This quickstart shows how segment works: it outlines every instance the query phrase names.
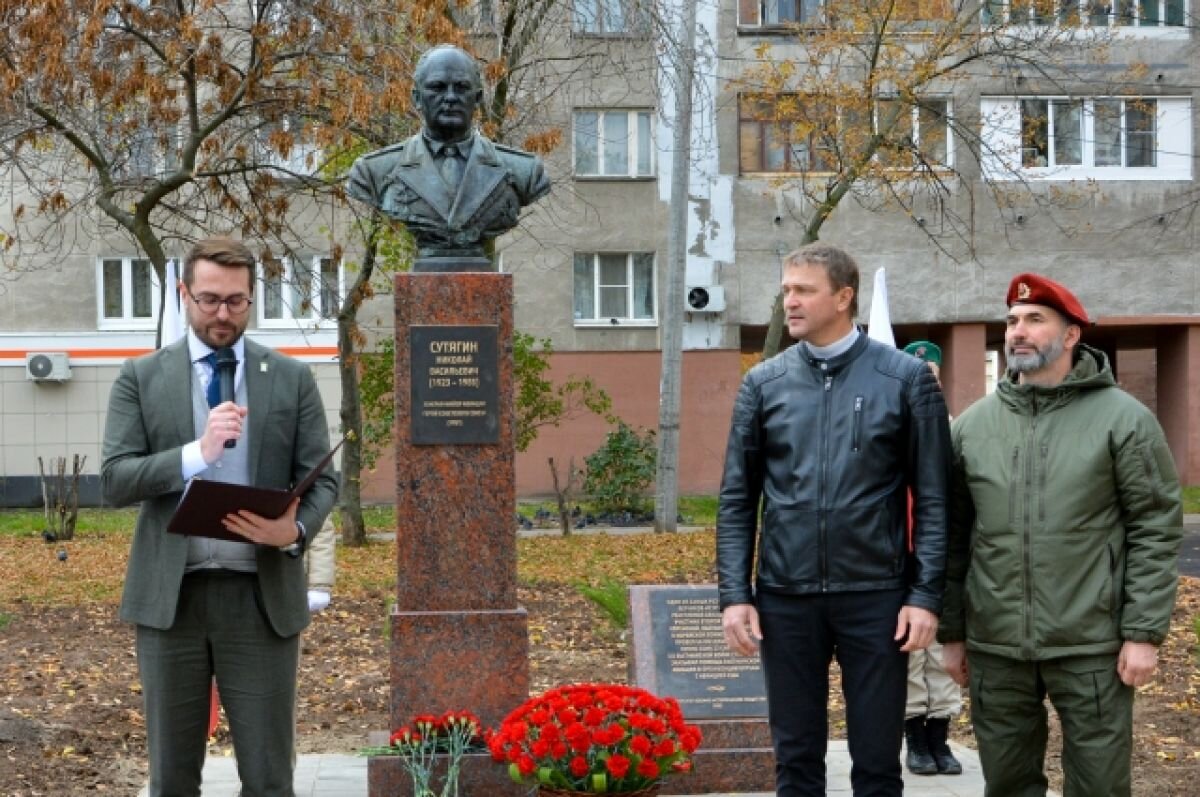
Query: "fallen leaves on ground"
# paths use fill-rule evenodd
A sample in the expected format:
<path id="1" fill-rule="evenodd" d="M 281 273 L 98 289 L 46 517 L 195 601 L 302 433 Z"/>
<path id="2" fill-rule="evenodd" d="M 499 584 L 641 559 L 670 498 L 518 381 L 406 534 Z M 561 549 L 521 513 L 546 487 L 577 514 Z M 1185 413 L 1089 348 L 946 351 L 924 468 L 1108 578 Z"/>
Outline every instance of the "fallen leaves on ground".
<path id="1" fill-rule="evenodd" d="M 6 576 L 0 583 L 0 778 L 6 797 L 135 794 L 145 777 L 145 739 L 131 628 L 115 619 L 129 545 L 129 534 L 104 531 L 49 545 L 34 537 L 0 537 L 0 561 Z M 624 681 L 628 656 L 626 639 L 573 586 L 580 582 L 669 583 L 712 581 L 714 536 L 711 531 L 662 535 L 622 534 L 520 539 L 518 600 L 529 612 L 531 690 L 582 680 Z M 298 745 L 301 752 L 353 752 L 366 744 L 368 732 L 387 728 L 390 685 L 387 626 L 396 573 L 395 545 L 390 542 L 374 542 L 362 548 L 338 548 L 338 580 L 331 608 L 318 615 L 304 636 L 298 709 Z M 1149 797 L 1192 794 L 1200 776 L 1200 680 L 1195 619 L 1200 616 L 1200 580 L 1184 578 L 1181 585 L 1170 637 L 1160 650 L 1160 672 L 1155 682 L 1139 691 L 1135 715 L 1134 794 Z M 831 700 L 831 732 L 845 735 L 841 700 Z M 213 754 L 229 754 L 229 737 L 223 725 L 212 746 Z M 970 744 L 970 728 L 965 718 L 954 726 L 955 738 Z M 1052 739 L 1049 766 L 1057 783 L 1058 748 Z"/>

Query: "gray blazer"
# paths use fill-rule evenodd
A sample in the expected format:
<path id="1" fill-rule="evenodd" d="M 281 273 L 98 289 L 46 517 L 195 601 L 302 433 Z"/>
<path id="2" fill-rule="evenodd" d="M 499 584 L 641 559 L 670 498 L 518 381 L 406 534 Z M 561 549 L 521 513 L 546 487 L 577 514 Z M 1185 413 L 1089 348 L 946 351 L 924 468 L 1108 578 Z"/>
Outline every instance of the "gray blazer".
<path id="1" fill-rule="evenodd" d="M 104 501 L 117 507 L 141 501 L 120 608 L 121 620 L 160 629 L 173 625 L 187 554 L 187 537 L 165 532 L 183 490 L 182 447 L 195 439 L 191 407 L 192 368 L 186 339 L 147 355 L 125 362 L 111 390 L 103 444 L 101 473 Z M 310 472 L 330 449 L 323 404 L 308 366 L 246 339 L 244 376 L 248 401 L 249 469 L 254 486 L 288 489 Z M 309 622 L 303 561 L 269 545 L 257 547 L 259 583 L 265 612 L 275 632 L 284 637 L 299 633 Z M 337 481 L 331 465 L 303 496 L 297 516 L 311 535 L 317 533 L 337 498 Z"/>

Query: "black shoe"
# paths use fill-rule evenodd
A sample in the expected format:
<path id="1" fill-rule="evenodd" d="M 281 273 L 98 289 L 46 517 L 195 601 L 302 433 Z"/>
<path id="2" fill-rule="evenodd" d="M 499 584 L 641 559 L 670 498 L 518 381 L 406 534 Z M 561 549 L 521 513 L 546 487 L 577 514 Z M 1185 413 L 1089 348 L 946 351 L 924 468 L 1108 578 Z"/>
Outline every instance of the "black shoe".
<path id="1" fill-rule="evenodd" d="M 907 768 L 914 774 L 923 775 L 935 775 L 939 771 L 937 763 L 929 750 L 926 729 L 926 717 L 915 717 L 905 721 L 905 740 L 907 748 L 906 763 Z"/>
<path id="2" fill-rule="evenodd" d="M 925 725 L 927 737 L 927 747 L 935 762 L 938 774 L 957 775 L 962 773 L 961 763 L 955 758 L 947 742 L 949 722 L 949 718 L 926 718 Z"/>

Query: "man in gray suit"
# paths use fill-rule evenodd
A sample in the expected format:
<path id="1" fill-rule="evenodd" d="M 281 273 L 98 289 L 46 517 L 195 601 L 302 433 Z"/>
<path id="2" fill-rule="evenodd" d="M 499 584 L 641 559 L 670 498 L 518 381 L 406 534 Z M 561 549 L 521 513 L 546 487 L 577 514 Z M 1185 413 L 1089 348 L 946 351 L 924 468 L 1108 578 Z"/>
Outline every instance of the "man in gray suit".
<path id="1" fill-rule="evenodd" d="M 292 780 L 298 640 L 309 621 L 303 554 L 307 533 L 317 533 L 334 502 L 338 485 L 330 467 L 279 519 L 272 520 L 244 511 L 225 517 L 225 527 L 246 540 L 237 542 L 170 533 L 166 530 L 187 481 L 193 477 L 286 490 L 318 466 L 330 448 L 325 413 L 314 379 L 307 366 L 243 338 L 253 295 L 255 258 L 246 246 L 232 239 L 216 238 L 198 242 L 185 261 L 180 292 L 187 309 L 188 331 L 183 340 L 145 356 L 126 361 L 111 391 L 102 454 L 102 484 L 105 501 L 118 506 L 141 502 L 120 609 L 121 619 L 136 624 L 136 644 L 148 736 L 151 797 L 198 797 L 205 751 L 211 680 L 215 677 L 229 722 L 245 797 L 293 797 Z M 238 359 L 232 401 L 221 401 L 214 350 L 231 347 Z"/>
<path id="2" fill-rule="evenodd" d="M 353 165 L 348 182 L 348 193 L 395 220 L 404 223 L 417 241 L 419 258 L 414 271 L 490 270 L 482 244 L 517 226 L 520 209 L 547 194 L 551 188 L 541 162 L 534 154 L 498 145 L 472 130 L 473 115 L 484 94 L 476 61 L 466 52 L 451 45 L 440 45 L 424 52 L 414 71 L 413 103 L 421 110 L 424 123 L 422 131 L 403 142 L 364 155 Z"/>

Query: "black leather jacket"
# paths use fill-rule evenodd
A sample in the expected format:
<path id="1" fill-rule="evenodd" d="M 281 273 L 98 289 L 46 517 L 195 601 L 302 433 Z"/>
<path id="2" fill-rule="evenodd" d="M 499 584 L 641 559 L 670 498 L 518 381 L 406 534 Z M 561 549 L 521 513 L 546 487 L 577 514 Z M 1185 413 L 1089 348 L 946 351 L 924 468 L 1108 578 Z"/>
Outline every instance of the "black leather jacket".
<path id="1" fill-rule="evenodd" d="M 717 525 L 717 558 L 720 606 L 753 602 L 751 583 L 760 501 L 762 514 L 755 588 L 775 593 L 806 594 L 907 588 L 906 604 L 940 612 L 946 552 L 947 504 L 951 462 L 948 415 L 943 396 L 929 368 L 918 359 L 860 335 L 849 351 L 823 362 L 811 357 L 801 344 L 755 367 L 746 375 L 735 403 L 720 495 Z M 914 552 L 907 552 L 908 492 L 912 488 Z"/>

